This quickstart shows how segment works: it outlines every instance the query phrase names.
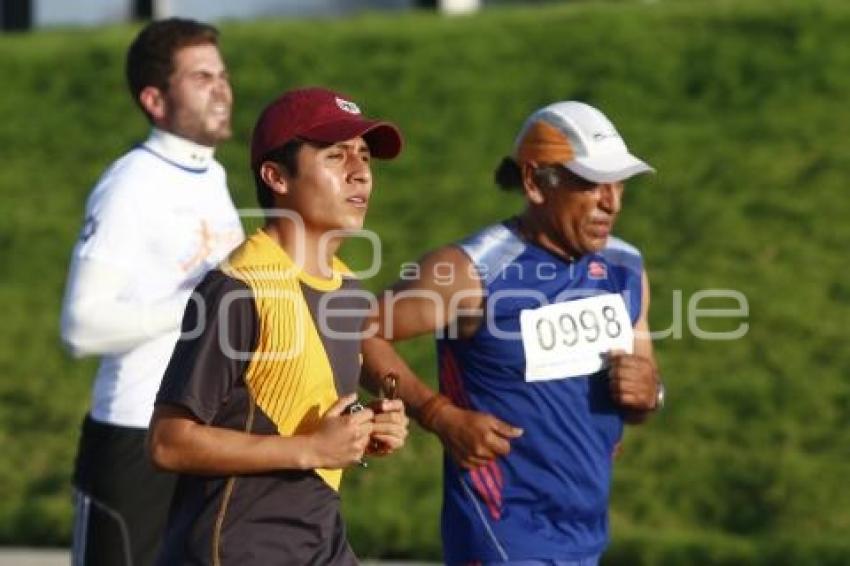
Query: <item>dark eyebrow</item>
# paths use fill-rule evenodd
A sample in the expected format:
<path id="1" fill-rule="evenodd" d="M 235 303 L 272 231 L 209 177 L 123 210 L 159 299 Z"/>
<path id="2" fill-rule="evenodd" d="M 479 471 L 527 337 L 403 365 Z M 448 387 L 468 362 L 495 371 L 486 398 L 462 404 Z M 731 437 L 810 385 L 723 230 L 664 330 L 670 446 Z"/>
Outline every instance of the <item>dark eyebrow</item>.
<path id="1" fill-rule="evenodd" d="M 338 142 L 333 146 L 343 149 L 349 150 L 354 149 L 355 145 L 359 145 L 359 142 L 352 142 L 347 141 L 343 142 Z M 358 153 L 371 153 L 370 149 L 367 143 L 364 141 L 357 150 Z"/>

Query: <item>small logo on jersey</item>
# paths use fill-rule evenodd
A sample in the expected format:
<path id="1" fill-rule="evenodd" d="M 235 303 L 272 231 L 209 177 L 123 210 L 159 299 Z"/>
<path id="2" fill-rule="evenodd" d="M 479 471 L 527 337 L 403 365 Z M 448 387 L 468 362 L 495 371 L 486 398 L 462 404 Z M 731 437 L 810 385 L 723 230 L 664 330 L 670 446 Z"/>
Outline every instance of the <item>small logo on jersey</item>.
<path id="1" fill-rule="evenodd" d="M 607 268 L 605 264 L 599 261 L 591 261 L 588 265 L 588 279 L 601 280 L 607 279 Z"/>
<path id="2" fill-rule="evenodd" d="M 340 97 L 335 97 L 336 105 L 342 110 L 348 113 L 353 114 L 360 114 L 361 112 L 359 108 L 356 103 L 339 98 Z"/>
<path id="3" fill-rule="evenodd" d="M 83 228 L 81 232 L 80 239 L 83 242 L 87 242 L 95 233 L 97 229 L 98 224 L 97 219 L 92 216 L 86 218 Z"/>

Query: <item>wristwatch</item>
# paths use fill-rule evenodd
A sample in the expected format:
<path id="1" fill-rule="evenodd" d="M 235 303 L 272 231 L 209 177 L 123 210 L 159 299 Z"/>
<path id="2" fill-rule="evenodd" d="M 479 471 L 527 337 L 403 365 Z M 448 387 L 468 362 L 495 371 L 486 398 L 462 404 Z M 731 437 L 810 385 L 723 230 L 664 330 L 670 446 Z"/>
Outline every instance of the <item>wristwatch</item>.
<path id="1" fill-rule="evenodd" d="M 665 402 L 666 391 L 663 382 L 659 375 L 657 378 L 656 393 L 654 410 L 657 411 L 663 409 Z"/>

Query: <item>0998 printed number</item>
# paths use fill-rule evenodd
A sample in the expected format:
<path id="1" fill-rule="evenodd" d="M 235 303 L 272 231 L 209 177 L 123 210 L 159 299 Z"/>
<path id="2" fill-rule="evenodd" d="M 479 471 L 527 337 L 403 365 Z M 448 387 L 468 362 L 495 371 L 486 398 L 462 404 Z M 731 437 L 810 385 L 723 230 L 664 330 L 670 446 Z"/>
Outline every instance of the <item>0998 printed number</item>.
<path id="1" fill-rule="evenodd" d="M 598 341 L 603 331 L 611 339 L 616 338 L 621 334 L 622 328 L 617 318 L 615 309 L 610 306 L 605 306 L 601 309 L 602 319 L 601 323 L 596 312 L 589 309 L 584 309 L 579 312 L 577 322 L 572 314 L 564 313 L 557 317 L 557 323 L 549 318 L 540 318 L 536 324 L 537 341 L 541 349 L 549 351 L 555 348 L 559 342 L 568 347 L 575 347 L 580 340 L 591 344 Z"/>

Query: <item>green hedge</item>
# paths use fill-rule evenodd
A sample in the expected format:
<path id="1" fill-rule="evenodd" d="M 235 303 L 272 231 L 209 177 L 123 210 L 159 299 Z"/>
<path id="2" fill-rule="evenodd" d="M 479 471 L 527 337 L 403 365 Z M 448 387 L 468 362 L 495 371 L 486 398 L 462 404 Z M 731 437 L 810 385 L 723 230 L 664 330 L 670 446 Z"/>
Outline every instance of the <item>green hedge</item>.
<path id="1" fill-rule="evenodd" d="M 676 310 L 703 288 L 737 289 L 749 300 L 748 333 L 738 341 L 699 341 L 685 320 L 681 335 L 655 344 L 671 397 L 668 410 L 644 427 L 630 430 L 616 472 L 612 503 L 613 542 L 607 564 L 841 564 L 849 562 L 850 492 L 844 487 L 850 474 L 850 351 L 846 346 L 850 280 L 844 275 L 847 255 L 850 98 L 850 7 L 840 0 L 743 0 L 704 2 L 580 2 L 529 9 L 493 9 L 478 16 L 446 19 L 426 14 L 361 16 L 350 20 L 273 21 L 223 24 L 223 46 L 236 90 L 235 137 L 220 149 L 239 206 L 255 205 L 246 163 L 248 133 L 259 108 L 280 90 L 297 85 L 324 84 L 351 94 L 369 113 L 393 118 L 406 133 L 407 147 L 399 161 L 376 164 L 376 190 L 367 225 L 383 236 L 383 270 L 366 285 L 375 289 L 394 279 L 402 262 L 517 210 L 522 202 L 493 188 L 490 175 L 526 113 L 545 102 L 574 97 L 600 106 L 614 119 L 635 152 L 656 166 L 660 174 L 630 183 L 617 232 L 642 248 L 653 284 L 653 328 L 669 328 Z M 121 69 L 124 49 L 137 28 L 116 27 L 99 30 L 63 30 L 0 38 L 0 194 L 4 218 L 0 225 L 0 447 L 0 544 L 66 544 L 70 534 L 69 476 L 80 419 L 86 409 L 95 362 L 68 360 L 58 342 L 58 315 L 68 258 L 80 224 L 85 195 L 109 161 L 144 135 L 146 125 L 125 94 Z M 415 433 L 408 449 L 397 457 L 348 474 L 342 497 L 354 547 L 364 556 L 439 558 L 439 445 L 430 437 Z M 425 338 L 404 348 L 415 366 L 432 379 L 434 347 Z M 703 321 L 703 330 L 732 330 L 741 320 Z M 351 246 L 346 254 L 355 266 L 367 264 L 361 246 Z"/>

